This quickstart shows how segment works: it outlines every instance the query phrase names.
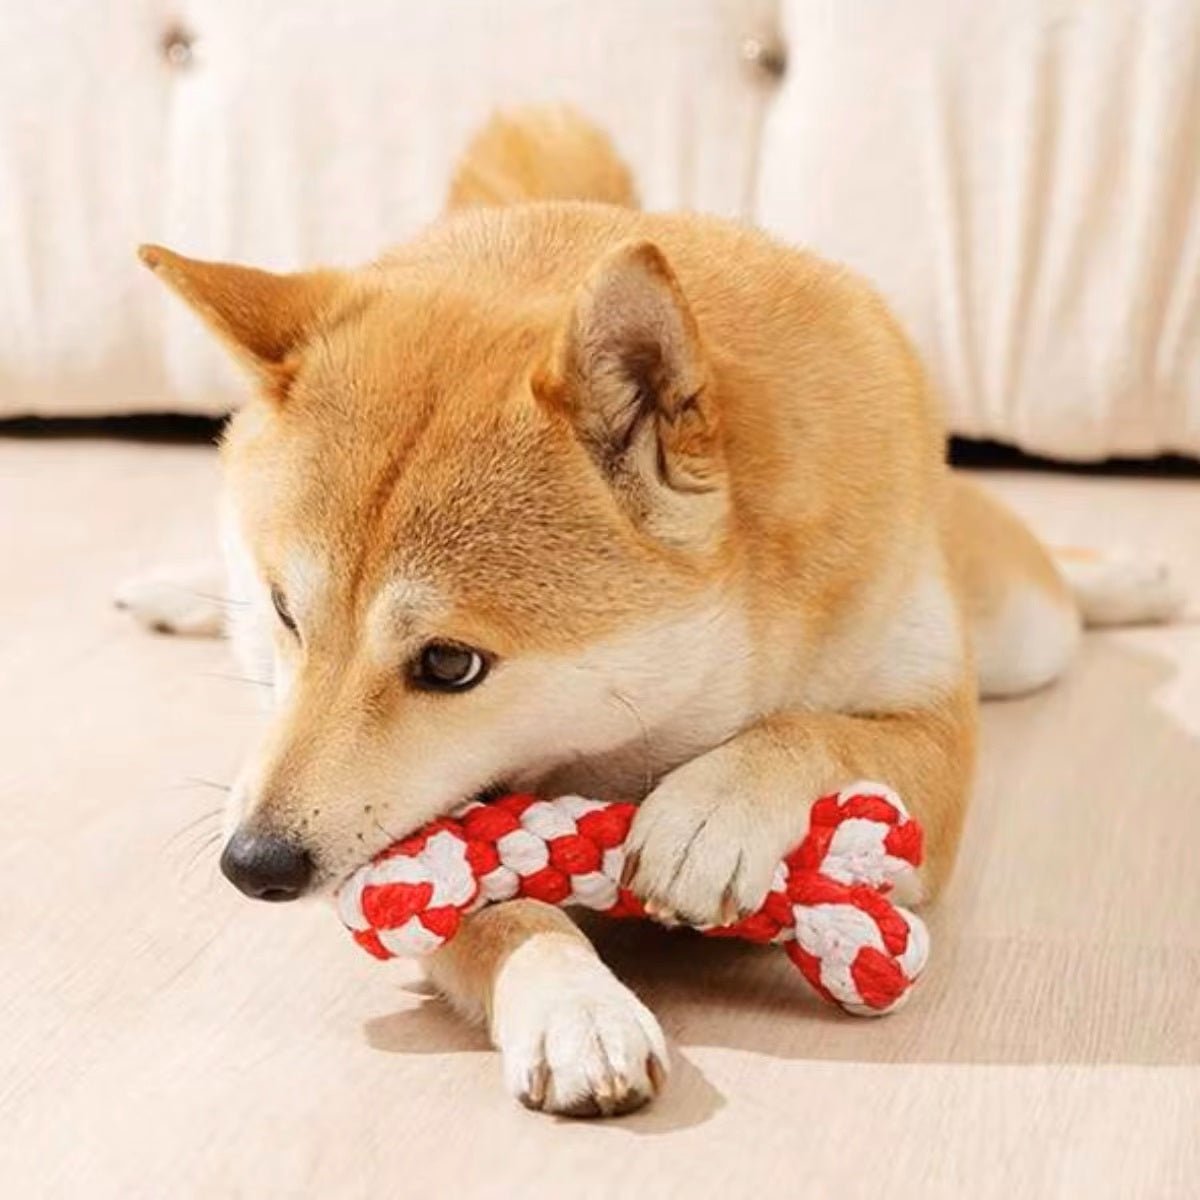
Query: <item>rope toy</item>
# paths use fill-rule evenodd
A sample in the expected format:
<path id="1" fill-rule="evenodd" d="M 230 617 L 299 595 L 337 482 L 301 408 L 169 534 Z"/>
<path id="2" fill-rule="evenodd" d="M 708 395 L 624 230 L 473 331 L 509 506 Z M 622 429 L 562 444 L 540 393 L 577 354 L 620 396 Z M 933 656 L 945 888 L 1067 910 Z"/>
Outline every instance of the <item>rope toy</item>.
<path id="1" fill-rule="evenodd" d="M 570 796 L 545 801 L 528 794 L 512 794 L 487 803 L 473 802 L 383 851 L 344 882 L 336 898 L 340 917 L 360 946 L 379 959 L 429 954 L 454 936 L 464 915 L 487 904 L 525 896 L 557 905 L 577 905 L 620 917 L 646 916 L 640 901 L 619 883 L 625 859 L 624 844 L 637 806 Z M 912 876 L 922 859 L 922 832 L 891 788 L 860 782 L 814 803 L 807 837 L 777 868 L 771 889 L 759 910 L 730 925 L 701 927 L 704 934 L 780 944 L 817 995 L 855 1015 L 881 1015 L 903 1004 L 926 963 L 930 940 L 921 918 L 887 898 L 893 887 Z"/>

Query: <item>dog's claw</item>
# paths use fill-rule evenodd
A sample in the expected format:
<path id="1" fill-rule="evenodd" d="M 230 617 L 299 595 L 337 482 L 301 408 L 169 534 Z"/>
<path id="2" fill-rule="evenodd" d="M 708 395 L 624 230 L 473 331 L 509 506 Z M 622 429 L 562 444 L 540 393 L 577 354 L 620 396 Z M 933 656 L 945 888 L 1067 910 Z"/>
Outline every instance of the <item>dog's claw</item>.
<path id="1" fill-rule="evenodd" d="M 733 894 L 732 886 L 726 888 L 722 898 L 718 921 L 723 925 L 732 925 L 740 918 L 741 912 Z"/>
<path id="2" fill-rule="evenodd" d="M 637 872 L 640 862 L 639 853 L 635 850 L 627 852 L 624 862 L 618 885 L 623 888 L 628 888 Z"/>
<path id="3" fill-rule="evenodd" d="M 646 913 L 655 920 L 662 924 L 669 926 L 674 926 L 680 923 L 678 915 L 673 908 L 653 899 L 649 899 L 643 902 Z"/>
<path id="4" fill-rule="evenodd" d="M 647 1057 L 646 1068 L 653 1092 L 656 1095 L 660 1093 L 665 1085 L 667 1073 L 666 1068 L 657 1055 L 652 1053 Z"/>
<path id="5" fill-rule="evenodd" d="M 612 1115 L 620 1111 L 620 1107 L 625 1101 L 630 1090 L 628 1081 L 621 1075 L 595 1079 L 592 1084 L 592 1098 L 601 1115 Z"/>
<path id="6" fill-rule="evenodd" d="M 559 964 L 564 973 L 534 969 L 548 965 L 540 959 L 499 994 L 500 1004 L 495 1008 L 493 1036 L 504 1057 L 505 1075 L 513 1094 L 527 1109 L 571 1117 L 619 1116 L 647 1104 L 660 1088 L 666 1072 L 667 1052 L 662 1033 L 652 1013 L 597 960 L 572 954 Z"/>
<path id="7" fill-rule="evenodd" d="M 530 1072 L 526 1088 L 519 1096 L 520 1101 L 525 1107 L 536 1110 L 541 1110 L 545 1102 L 549 1076 L 549 1068 L 545 1061 L 539 1061 Z"/>

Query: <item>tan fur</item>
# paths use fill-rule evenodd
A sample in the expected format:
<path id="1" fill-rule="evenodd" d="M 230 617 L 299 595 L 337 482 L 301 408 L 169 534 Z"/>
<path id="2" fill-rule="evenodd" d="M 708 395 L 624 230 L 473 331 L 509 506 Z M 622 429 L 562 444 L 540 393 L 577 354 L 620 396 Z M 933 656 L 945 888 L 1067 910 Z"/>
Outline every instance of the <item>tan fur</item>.
<path id="1" fill-rule="evenodd" d="M 956 478 L 951 481 L 945 521 L 944 540 L 963 603 L 963 610 L 972 631 L 981 692 L 989 697 L 1022 694 L 1051 682 L 1060 675 L 1076 652 L 1082 622 L 1074 599 L 1048 551 L 1013 514 L 968 479 Z"/>
<path id="2" fill-rule="evenodd" d="M 1071 596 L 1048 551 L 1019 519 L 976 484 L 962 477 L 952 477 L 945 521 L 945 540 L 952 567 L 961 585 L 965 611 L 972 623 L 983 623 L 995 617 L 1015 585 L 1025 583 L 1043 592 L 1049 599 L 1067 609 L 1072 605 Z"/>
<path id="3" fill-rule="evenodd" d="M 760 902 L 777 859 L 803 836 L 812 800 L 859 777 L 894 784 L 928 829 L 927 894 L 935 893 L 953 866 L 974 759 L 976 690 L 967 620 L 986 625 L 1017 578 L 1068 604 L 1045 555 L 1011 517 L 946 473 L 939 413 L 914 352 L 880 299 L 850 272 L 727 221 L 587 203 L 490 204 L 579 193 L 627 203 L 629 179 L 603 135 L 565 115 L 496 120 L 473 145 L 452 186 L 453 214 L 368 268 L 275 276 L 148 249 L 142 255 L 249 362 L 262 394 L 233 420 L 222 451 L 233 514 L 226 536 L 249 565 L 252 612 L 274 647 L 281 706 L 237 787 L 236 812 L 245 825 L 301 840 L 317 860 L 319 886 L 329 888 L 372 852 L 495 783 L 645 798 L 631 836 L 630 883 L 664 919 L 723 920 Z M 503 905 L 479 917 L 433 969 L 464 1009 L 491 1010 L 496 994 L 561 997 L 563 1008 L 541 1015 L 591 1044 L 588 1021 L 616 1030 L 603 1054 L 643 1058 L 616 1078 L 568 1063 L 530 1065 L 522 1012 L 491 1013 L 517 1091 L 543 1068 L 553 1077 L 532 1101 L 558 1111 L 612 1111 L 654 1090 L 657 1026 L 590 955 L 563 951 L 563 918 L 529 905 Z M 407 666 L 431 638 L 483 648 L 497 663 L 484 685 L 462 695 L 425 694 L 410 685 Z M 286 592 L 299 640 L 269 613 L 268 587 Z M 501 989 L 504 963 L 523 964 Z"/>
<path id="4" fill-rule="evenodd" d="M 477 206 L 507 205 L 534 200 L 589 200 L 633 207 L 638 203 L 631 174 L 606 135 L 566 105 L 522 110 L 515 113 L 496 113 L 469 143 L 452 178 L 447 201 L 448 210 Z"/>

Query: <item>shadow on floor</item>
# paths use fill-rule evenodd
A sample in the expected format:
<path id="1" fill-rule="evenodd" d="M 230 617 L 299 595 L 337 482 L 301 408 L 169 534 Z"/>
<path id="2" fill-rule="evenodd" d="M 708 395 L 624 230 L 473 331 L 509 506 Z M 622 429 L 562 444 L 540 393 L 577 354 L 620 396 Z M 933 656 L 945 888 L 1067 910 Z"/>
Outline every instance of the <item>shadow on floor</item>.
<path id="1" fill-rule="evenodd" d="M 388 1053 L 409 1054 L 440 1054 L 458 1052 L 490 1052 L 490 1043 L 483 1029 L 464 1022 L 439 995 L 425 993 L 425 989 L 408 988 L 425 996 L 418 1007 L 370 1019 L 363 1024 L 366 1040 L 374 1048 Z M 659 1101 L 643 1110 L 620 1119 L 616 1127 L 641 1135 L 657 1135 L 704 1124 L 725 1105 L 724 1098 L 677 1045 L 672 1048 L 670 1085 Z"/>
<path id="2" fill-rule="evenodd" d="M 646 925 L 589 918 L 584 922 L 605 958 L 657 1013 L 673 1045 L 733 1048 L 781 1058 L 886 1063 L 1109 1063 L 1163 1065 L 1200 1063 L 1200 941 L 1191 930 L 1200 907 L 1200 879 L 1186 847 L 1200 844 L 1200 746 L 1154 700 L 1173 670 L 1169 658 L 1133 649 L 1118 635 L 1092 636 L 1070 679 L 1040 695 L 987 708 L 980 785 L 956 878 L 943 903 L 930 914 L 934 962 L 907 1008 L 879 1022 L 844 1016 L 811 997 L 779 950 L 723 942 Z M 366 1028 L 372 1046 L 396 1052 L 482 1050 L 487 1040 L 431 1001 L 418 1012 L 377 1019 Z M 1146 795 L 1146 765 L 1157 764 L 1152 795 Z M 1086 754 L 1072 753 L 1072 741 L 1086 737 Z M 1085 704 L 1097 695 L 1109 697 L 1107 705 Z"/>

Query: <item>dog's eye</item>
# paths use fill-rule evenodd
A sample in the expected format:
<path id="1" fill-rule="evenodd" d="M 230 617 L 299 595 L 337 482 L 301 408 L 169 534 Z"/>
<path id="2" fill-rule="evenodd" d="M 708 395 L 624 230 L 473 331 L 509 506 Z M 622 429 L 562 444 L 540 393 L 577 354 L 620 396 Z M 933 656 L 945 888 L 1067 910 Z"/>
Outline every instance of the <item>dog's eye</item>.
<path id="1" fill-rule="evenodd" d="M 271 587 L 271 600 L 281 623 L 292 633 L 298 635 L 297 625 L 287 606 L 286 600 L 281 591 L 278 587 Z"/>
<path id="2" fill-rule="evenodd" d="M 462 691 L 470 689 L 483 681 L 489 669 L 489 663 L 486 657 L 479 651 L 456 644 L 435 642 L 427 645 L 422 649 L 413 666 L 412 679 L 417 686 L 427 690 L 444 691 Z"/>

